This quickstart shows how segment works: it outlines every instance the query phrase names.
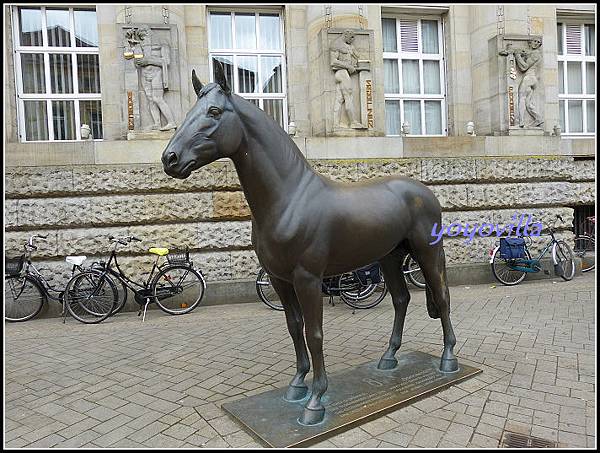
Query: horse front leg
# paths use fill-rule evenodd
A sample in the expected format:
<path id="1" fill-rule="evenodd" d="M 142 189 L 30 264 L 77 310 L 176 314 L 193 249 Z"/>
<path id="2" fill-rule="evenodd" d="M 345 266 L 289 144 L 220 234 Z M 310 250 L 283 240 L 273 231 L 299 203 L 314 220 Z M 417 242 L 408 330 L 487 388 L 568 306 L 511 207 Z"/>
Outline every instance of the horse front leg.
<path id="1" fill-rule="evenodd" d="M 293 285 L 285 281 L 270 276 L 271 283 L 281 300 L 284 308 L 288 330 L 293 341 L 296 354 L 297 367 L 297 371 L 290 383 L 285 398 L 288 401 L 295 401 L 302 400 L 308 392 L 308 388 L 304 381 L 306 375 L 310 369 L 310 364 L 306 345 L 303 332 L 304 326 L 301 309 L 296 296 Z"/>
<path id="2" fill-rule="evenodd" d="M 313 366 L 313 375 L 312 392 L 309 400 L 305 406 L 303 413 L 299 420 L 301 424 L 308 425 L 317 424 L 324 420 L 325 409 L 321 403 L 321 399 L 327 388 L 327 379 L 324 362 L 323 351 L 323 307 L 321 291 L 321 276 L 315 275 L 300 267 L 294 273 L 294 289 L 303 312 L 306 329 L 306 339 L 311 355 Z"/>

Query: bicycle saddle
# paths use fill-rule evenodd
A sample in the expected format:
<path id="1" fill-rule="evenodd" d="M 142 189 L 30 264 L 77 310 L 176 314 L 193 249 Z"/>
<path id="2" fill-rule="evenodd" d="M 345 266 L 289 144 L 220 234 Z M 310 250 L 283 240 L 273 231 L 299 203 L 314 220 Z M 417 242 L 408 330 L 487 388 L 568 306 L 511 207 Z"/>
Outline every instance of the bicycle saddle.
<path id="1" fill-rule="evenodd" d="M 161 256 L 167 255 L 169 253 L 169 249 L 167 248 L 154 247 L 147 250 L 151 253 Z"/>
<path id="2" fill-rule="evenodd" d="M 69 263 L 77 266 L 81 266 L 81 264 L 88 258 L 85 256 L 67 256 L 65 259 L 67 263 Z"/>

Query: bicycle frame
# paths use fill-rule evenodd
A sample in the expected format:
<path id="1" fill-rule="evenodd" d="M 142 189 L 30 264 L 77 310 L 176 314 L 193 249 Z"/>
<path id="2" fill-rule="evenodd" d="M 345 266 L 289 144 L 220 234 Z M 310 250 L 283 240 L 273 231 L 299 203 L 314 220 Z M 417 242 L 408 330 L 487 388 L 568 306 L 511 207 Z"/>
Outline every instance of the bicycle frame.
<path id="1" fill-rule="evenodd" d="M 553 231 L 550 231 L 551 239 L 541 252 L 537 258 L 527 259 L 523 259 L 521 258 L 515 259 L 515 265 L 508 264 L 512 269 L 517 270 L 523 272 L 532 273 L 536 273 L 541 271 L 542 267 L 540 263 L 541 260 L 546 254 L 557 242 L 556 238 L 554 236 Z M 557 260 L 555 255 L 553 251 L 553 264 L 557 264 Z M 528 250 L 526 245 L 524 250 Z"/>
<path id="2" fill-rule="evenodd" d="M 154 263 L 151 271 L 146 282 L 142 283 L 136 281 L 128 277 L 119 266 L 117 258 L 116 244 L 107 263 L 94 263 L 103 270 L 123 282 L 127 288 L 137 294 L 141 291 L 149 289 L 156 270 L 162 268 L 158 263 L 159 255 Z M 113 262 L 117 271 L 114 270 L 111 265 Z"/>

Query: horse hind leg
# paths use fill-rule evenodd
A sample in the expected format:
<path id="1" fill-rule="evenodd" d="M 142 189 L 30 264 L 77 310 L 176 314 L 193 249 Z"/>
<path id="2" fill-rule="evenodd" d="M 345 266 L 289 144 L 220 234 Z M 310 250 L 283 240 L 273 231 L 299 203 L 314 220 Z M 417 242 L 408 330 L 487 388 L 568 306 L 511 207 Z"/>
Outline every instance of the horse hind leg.
<path id="1" fill-rule="evenodd" d="M 391 295 L 395 313 L 394 318 L 394 322 L 388 348 L 379 361 L 377 368 L 381 370 L 385 370 L 394 369 L 398 363 L 395 355 L 401 345 L 404 323 L 407 309 L 410 298 L 410 294 L 408 290 L 403 272 L 402 265 L 403 260 L 407 252 L 402 249 L 396 249 L 396 251 L 380 260 L 380 264 L 382 268 L 387 288 L 389 289 Z"/>
<path id="2" fill-rule="evenodd" d="M 454 353 L 454 348 L 456 340 L 450 318 L 450 297 L 447 283 L 447 279 L 444 250 L 441 241 L 438 244 L 432 245 L 425 243 L 419 246 L 412 245 L 413 256 L 419 264 L 425 278 L 427 286 L 427 304 L 430 317 L 435 318 L 441 318 L 444 340 L 444 349 L 441 360 L 440 370 L 444 372 L 453 372 L 458 371 L 458 361 Z"/>

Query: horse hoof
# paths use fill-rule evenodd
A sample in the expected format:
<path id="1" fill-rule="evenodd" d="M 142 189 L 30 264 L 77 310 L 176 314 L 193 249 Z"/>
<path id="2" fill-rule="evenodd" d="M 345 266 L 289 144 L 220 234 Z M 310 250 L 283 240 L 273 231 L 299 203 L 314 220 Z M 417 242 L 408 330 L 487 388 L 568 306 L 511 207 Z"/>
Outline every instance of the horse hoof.
<path id="1" fill-rule="evenodd" d="M 454 372 L 458 371 L 459 367 L 458 364 L 458 360 L 455 358 L 451 359 L 443 359 L 441 360 L 440 369 L 441 372 Z"/>
<path id="2" fill-rule="evenodd" d="M 305 425 L 309 426 L 318 424 L 323 421 L 325 412 L 325 408 L 323 407 L 316 409 L 312 409 L 305 407 L 303 413 L 301 417 L 298 421 L 301 425 Z"/>
<path id="3" fill-rule="evenodd" d="M 290 385 L 287 390 L 284 400 L 289 402 L 293 402 L 298 401 L 304 399 L 308 391 L 308 387 L 305 385 L 300 386 L 296 386 Z"/>
<path id="4" fill-rule="evenodd" d="M 377 366 L 378 370 L 390 370 L 396 368 L 398 363 L 397 359 L 393 358 L 389 359 L 390 358 L 381 358 Z"/>

